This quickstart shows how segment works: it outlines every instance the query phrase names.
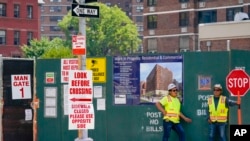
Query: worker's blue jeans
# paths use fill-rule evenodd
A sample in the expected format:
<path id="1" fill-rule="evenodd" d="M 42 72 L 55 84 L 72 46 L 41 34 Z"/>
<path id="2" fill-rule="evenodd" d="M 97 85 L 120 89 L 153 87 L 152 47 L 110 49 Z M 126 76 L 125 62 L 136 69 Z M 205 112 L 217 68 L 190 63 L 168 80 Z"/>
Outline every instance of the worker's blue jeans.
<path id="1" fill-rule="evenodd" d="M 163 126 L 164 130 L 163 137 L 162 141 L 168 141 L 169 137 L 170 137 L 171 129 L 172 129 L 178 134 L 179 140 L 180 141 L 185 141 L 185 135 L 184 130 L 181 124 L 179 123 L 174 123 L 170 121 L 167 121 L 163 120 Z"/>
<path id="2" fill-rule="evenodd" d="M 216 139 L 214 139 L 216 135 L 216 133 L 219 133 L 219 141 L 226 141 L 226 137 L 225 132 L 227 123 L 221 123 L 215 122 L 217 123 L 213 123 L 209 124 L 209 130 L 208 128 L 209 134 L 209 141 L 213 141 Z M 219 131 L 216 131 L 217 130 Z"/>

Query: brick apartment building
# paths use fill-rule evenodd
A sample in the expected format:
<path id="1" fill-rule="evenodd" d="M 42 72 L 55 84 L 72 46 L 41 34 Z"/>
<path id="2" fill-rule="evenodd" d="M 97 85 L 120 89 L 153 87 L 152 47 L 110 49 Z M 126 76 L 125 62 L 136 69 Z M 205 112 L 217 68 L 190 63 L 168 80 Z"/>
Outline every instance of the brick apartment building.
<path id="1" fill-rule="evenodd" d="M 144 52 L 151 53 L 157 52 L 162 53 L 189 51 L 206 51 L 227 50 L 226 45 L 230 42 L 231 46 L 229 47 L 232 49 L 250 49 L 250 38 L 248 32 L 241 35 L 241 38 L 235 38 L 235 36 L 227 37 L 226 39 L 220 36 L 220 40 L 216 40 L 216 36 L 212 37 L 212 34 L 216 35 L 216 31 L 210 31 L 211 38 L 204 38 L 200 42 L 199 33 L 199 25 L 203 24 L 218 23 L 224 22 L 224 24 L 231 23 L 234 21 L 234 17 L 237 12 L 242 12 L 246 13 L 250 16 L 250 0 L 229 0 L 231 1 L 219 0 L 216 1 L 212 0 L 180 0 L 176 1 L 156 0 L 144 0 L 144 31 L 143 33 L 144 37 L 143 44 L 144 48 Z M 233 27 L 229 26 L 226 31 L 230 31 Z M 201 33 L 206 36 L 207 32 L 206 32 Z M 227 38 L 231 38 L 229 41 Z M 226 33 L 223 35 L 226 36 Z M 236 31 L 236 33 L 240 31 Z"/>
<path id="2" fill-rule="evenodd" d="M 71 11 L 72 3 L 73 0 L 44 0 L 44 3 L 41 8 L 41 37 L 47 37 L 51 40 L 56 37 L 63 38 L 64 38 L 65 35 L 64 34 L 61 30 L 57 24 L 58 24 L 69 11 Z M 78 31 L 72 31 L 72 34 L 75 34 L 73 33 Z"/>
<path id="3" fill-rule="evenodd" d="M 33 39 L 39 39 L 40 37 L 40 20 L 39 22 L 40 16 L 40 11 L 36 9 L 40 9 L 40 5 L 42 2 L 42 0 L 30 0 L 26 1 L 20 0 L 0 0 L 0 50 L 0 54 L 2 54 L 2 56 L 13 57 L 19 57 L 23 56 L 21 51 L 20 46 L 26 44 L 28 45 L 30 40 Z"/>

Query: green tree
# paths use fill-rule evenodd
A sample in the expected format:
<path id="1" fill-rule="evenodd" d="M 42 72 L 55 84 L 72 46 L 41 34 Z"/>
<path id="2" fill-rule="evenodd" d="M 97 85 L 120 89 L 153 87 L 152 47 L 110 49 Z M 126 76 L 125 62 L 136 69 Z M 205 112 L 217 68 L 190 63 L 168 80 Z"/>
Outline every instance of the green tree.
<path id="1" fill-rule="evenodd" d="M 24 54 L 24 57 L 30 58 L 37 57 L 37 58 L 41 56 L 49 46 L 49 42 L 48 38 L 41 38 L 41 40 L 34 39 L 30 41 L 30 45 L 25 45 L 21 46 L 21 48 Z"/>
<path id="2" fill-rule="evenodd" d="M 46 50 L 41 56 L 40 58 L 72 58 L 75 56 L 72 53 L 72 51 L 70 47 L 65 47 L 64 44 L 63 40 L 60 38 L 54 38 L 53 40 L 49 42 L 50 45 L 49 46 Z"/>
<path id="3" fill-rule="evenodd" d="M 21 48 L 23 52 L 25 57 L 30 58 L 36 57 L 37 58 L 69 58 L 74 57 L 71 52 L 72 52 L 70 47 L 65 47 L 65 44 L 63 40 L 59 38 L 54 38 L 54 39 L 50 41 L 47 37 L 42 37 L 41 40 L 39 40 L 35 39 L 30 41 L 30 45 L 25 45 L 21 46 Z"/>
<path id="4" fill-rule="evenodd" d="M 99 6 L 100 10 L 100 18 L 86 18 L 86 37 L 87 55 L 92 56 L 120 55 L 127 55 L 138 50 L 138 47 L 141 41 L 138 37 L 137 27 L 133 22 L 119 7 L 115 6 L 109 7 L 102 3 L 93 3 L 93 5 Z M 72 32 L 78 32 L 79 24 L 79 18 L 71 16 L 71 10 L 63 19 L 58 25 L 62 29 L 66 36 L 67 44 L 71 44 L 71 36 Z"/>

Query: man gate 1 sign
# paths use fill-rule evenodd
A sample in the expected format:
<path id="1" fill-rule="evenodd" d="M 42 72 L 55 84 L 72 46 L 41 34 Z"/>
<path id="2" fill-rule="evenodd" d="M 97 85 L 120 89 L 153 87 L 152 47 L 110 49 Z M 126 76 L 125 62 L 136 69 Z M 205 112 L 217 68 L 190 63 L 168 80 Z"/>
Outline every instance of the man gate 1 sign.
<path id="1" fill-rule="evenodd" d="M 226 85 L 229 92 L 231 92 L 232 97 L 233 96 L 238 96 L 236 95 L 243 96 L 247 93 L 248 89 L 249 91 L 250 83 L 249 76 L 244 70 L 240 69 L 235 69 L 233 70 L 227 75 L 226 80 Z"/>

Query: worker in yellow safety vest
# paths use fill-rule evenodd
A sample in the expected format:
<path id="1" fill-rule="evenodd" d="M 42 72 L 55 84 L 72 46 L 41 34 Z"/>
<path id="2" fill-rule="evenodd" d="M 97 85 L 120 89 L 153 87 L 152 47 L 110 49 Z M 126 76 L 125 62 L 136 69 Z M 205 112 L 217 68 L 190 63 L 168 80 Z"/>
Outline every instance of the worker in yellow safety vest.
<path id="1" fill-rule="evenodd" d="M 228 107 L 230 106 L 239 105 L 240 103 L 240 101 L 235 101 L 231 100 L 225 96 L 222 95 L 222 86 L 219 84 L 215 84 L 213 90 L 213 95 L 209 97 L 208 96 L 207 104 L 208 102 L 207 115 L 208 115 L 207 118 L 209 125 L 209 130 L 208 128 L 209 134 L 208 132 L 209 137 L 209 141 L 214 141 L 215 136 L 217 132 L 216 131 L 218 128 L 219 132 L 219 141 L 226 141 L 226 137 L 225 132 L 228 119 Z"/>
<path id="2" fill-rule="evenodd" d="M 168 85 L 168 90 L 169 94 L 161 99 L 155 104 L 157 108 L 163 115 L 163 128 L 164 134 L 163 132 L 163 137 L 162 141 L 168 141 L 169 136 L 170 138 L 170 133 L 172 129 L 177 133 L 179 137 L 179 141 L 185 141 L 185 135 L 184 130 L 181 124 L 180 123 L 180 118 L 187 122 L 192 122 L 192 120 L 181 113 L 181 103 L 178 97 L 177 98 L 178 90 L 175 84 L 172 83 Z"/>

